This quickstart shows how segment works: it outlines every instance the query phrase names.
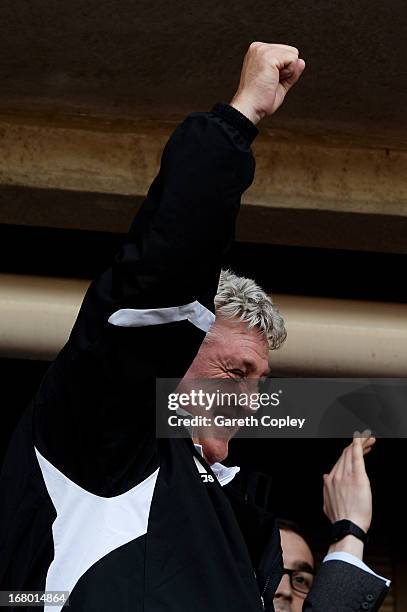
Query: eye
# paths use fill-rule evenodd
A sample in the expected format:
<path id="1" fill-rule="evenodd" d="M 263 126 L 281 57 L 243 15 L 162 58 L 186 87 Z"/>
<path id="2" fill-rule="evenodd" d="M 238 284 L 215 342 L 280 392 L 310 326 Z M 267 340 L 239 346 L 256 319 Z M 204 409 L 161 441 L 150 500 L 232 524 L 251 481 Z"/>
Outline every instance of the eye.
<path id="1" fill-rule="evenodd" d="M 312 582 L 312 580 L 313 576 L 307 572 L 299 572 L 293 574 L 293 581 L 299 586 L 305 586 L 310 589 Z"/>
<path id="2" fill-rule="evenodd" d="M 245 377 L 245 373 L 242 370 L 238 369 L 232 369 L 228 371 L 230 372 L 228 373 L 232 374 L 234 379 L 238 382 L 239 382 Z"/>

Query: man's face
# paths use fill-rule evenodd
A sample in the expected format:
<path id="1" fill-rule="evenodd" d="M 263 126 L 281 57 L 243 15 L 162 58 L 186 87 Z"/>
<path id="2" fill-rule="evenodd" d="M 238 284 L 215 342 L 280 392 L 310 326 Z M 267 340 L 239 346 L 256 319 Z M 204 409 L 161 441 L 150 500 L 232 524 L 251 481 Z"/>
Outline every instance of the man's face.
<path id="1" fill-rule="evenodd" d="M 214 379 L 221 380 L 222 392 L 245 393 L 254 392 L 255 381 L 268 375 L 269 371 L 268 358 L 268 344 L 263 334 L 256 328 L 248 329 L 247 325 L 237 320 L 233 320 L 217 317 L 209 335 L 202 344 L 195 359 L 181 383 L 182 389 L 187 389 L 189 383 L 193 386 L 193 379 Z M 202 445 L 204 456 L 210 464 L 224 460 L 228 453 L 228 442 L 236 433 L 239 427 L 229 428 L 216 428 L 213 433 L 207 429 L 203 432 L 198 429 L 194 434 L 194 441 Z M 228 417 L 240 417 L 253 414 L 253 410 L 248 406 L 223 406 L 214 406 L 212 415 L 218 415 L 222 414 Z M 202 408 L 191 406 L 187 410 L 192 414 L 203 415 Z"/>
<path id="2" fill-rule="evenodd" d="M 283 557 L 284 569 L 290 569 L 307 571 L 313 571 L 314 567 L 314 559 L 311 551 L 304 539 L 300 536 L 292 531 L 280 530 L 281 542 Z M 274 607 L 276 612 L 301 612 L 306 595 L 299 592 L 292 588 L 289 575 L 284 574 L 274 597 Z M 297 579 L 300 587 L 303 581 L 300 574 Z M 303 576 L 308 576 L 304 572 Z M 296 578 L 294 576 L 294 583 Z"/>

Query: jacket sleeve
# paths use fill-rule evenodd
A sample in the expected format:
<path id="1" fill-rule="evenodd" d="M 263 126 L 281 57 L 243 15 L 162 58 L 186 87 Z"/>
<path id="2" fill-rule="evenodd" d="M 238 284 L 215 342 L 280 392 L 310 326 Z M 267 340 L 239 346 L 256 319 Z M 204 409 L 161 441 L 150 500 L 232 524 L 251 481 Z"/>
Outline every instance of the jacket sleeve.
<path id="1" fill-rule="evenodd" d="M 389 589 L 384 580 L 359 568 L 352 564 L 341 561 L 332 560 L 324 562 L 317 574 L 310 592 L 304 603 L 303 612 L 375 612 L 379 609 Z"/>
<path id="2" fill-rule="evenodd" d="M 154 460 L 151 456 L 155 431 L 155 381 L 156 377 L 181 378 L 188 368 L 213 320 L 214 301 L 223 257 L 234 239 L 235 223 L 242 195 L 254 178 L 255 164 L 250 145 L 259 131 L 245 116 L 226 104 L 216 104 L 210 112 L 191 113 L 173 132 L 162 153 L 160 169 L 149 190 L 147 196 L 110 268 L 90 284 L 68 341 L 46 374 L 35 399 L 35 442 L 40 452 L 75 481 L 98 494 L 106 494 L 104 482 L 117 494 L 129 486 L 127 475 L 133 473 L 133 484 L 151 471 Z M 72 439 L 81 452 L 72 450 Z"/>

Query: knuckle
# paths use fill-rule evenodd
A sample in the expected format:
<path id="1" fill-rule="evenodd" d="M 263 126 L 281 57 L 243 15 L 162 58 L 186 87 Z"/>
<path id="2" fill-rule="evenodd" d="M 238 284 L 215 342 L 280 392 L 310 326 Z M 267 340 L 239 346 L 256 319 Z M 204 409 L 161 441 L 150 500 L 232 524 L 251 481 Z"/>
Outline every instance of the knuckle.
<path id="1" fill-rule="evenodd" d="M 254 50 L 252 49 L 257 49 L 262 43 L 258 41 L 254 41 L 249 45 L 249 49 Z"/>
<path id="2" fill-rule="evenodd" d="M 284 49 L 285 51 L 297 56 L 299 55 L 299 51 L 296 47 L 289 45 L 284 45 Z"/>
<path id="3" fill-rule="evenodd" d="M 270 45 L 270 46 L 284 54 L 291 54 L 297 56 L 299 55 L 299 51 L 296 47 L 289 45 L 284 45 L 286 44 L 281 45 L 277 44 L 279 45 Z"/>

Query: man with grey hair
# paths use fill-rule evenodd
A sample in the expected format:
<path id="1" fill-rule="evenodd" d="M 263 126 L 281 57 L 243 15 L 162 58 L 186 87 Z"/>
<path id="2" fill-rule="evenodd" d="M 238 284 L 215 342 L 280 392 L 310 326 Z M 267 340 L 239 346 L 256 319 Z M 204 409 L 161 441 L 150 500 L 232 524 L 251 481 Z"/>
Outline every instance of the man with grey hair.
<path id="1" fill-rule="evenodd" d="M 44 612 L 58 612 L 65 605 L 62 592 L 70 592 L 69 609 L 73 612 L 143 611 L 148 612 L 210 611 L 261 612 L 264 576 L 250 553 L 236 516 L 211 467 L 227 454 L 227 440 L 205 438 L 201 455 L 190 438 L 161 439 L 156 436 L 155 409 L 156 379 L 207 376 L 232 381 L 248 381 L 267 375 L 269 340 L 277 346 L 283 337 L 280 319 L 270 315 L 270 304 L 250 284 L 241 288 L 245 297 L 223 301 L 222 292 L 234 292 L 237 283 L 227 273 L 221 286 L 215 322 L 214 305 L 224 255 L 232 243 L 241 196 L 253 181 L 255 165 L 251 144 L 259 132 L 255 124 L 277 110 L 306 67 L 297 49 L 287 45 L 252 42 L 245 57 L 238 89 L 230 104 L 216 103 L 210 112 L 193 112 L 176 129 L 163 150 L 160 169 L 112 266 L 90 285 L 68 341 L 47 372 L 15 432 L 4 465 L 0 487 L 0 591 L 44 591 Z M 281 574 L 281 552 L 277 546 L 275 567 L 269 580 L 279 581 Z"/>
<path id="2" fill-rule="evenodd" d="M 178 393 L 186 392 L 200 381 L 215 379 L 225 393 L 229 390 L 233 393 L 256 393 L 258 380 L 269 375 L 269 351 L 279 348 L 287 336 L 283 319 L 271 298 L 251 279 L 238 276 L 229 270 L 222 270 L 216 296 L 214 300 L 216 317 L 203 342 L 196 356 L 177 389 Z M 194 441 L 200 445 L 207 461 L 211 464 L 221 461 L 227 457 L 229 440 L 237 433 L 238 426 L 223 427 L 219 425 L 205 425 L 194 429 Z M 227 406 L 222 404 L 214 407 L 211 413 L 213 419 L 221 414 L 227 415 L 237 422 L 239 418 L 253 413 L 249 406 L 236 404 Z M 187 413 L 196 416 L 204 416 L 206 412 L 205 406 L 190 404 Z"/>
<path id="3" fill-rule="evenodd" d="M 251 279 L 240 277 L 229 270 L 222 270 L 216 296 L 214 301 L 217 315 L 229 318 L 236 318 L 247 323 L 248 328 L 258 327 L 268 339 L 270 351 L 279 348 L 287 337 L 284 321 L 270 295 L 268 295 Z"/>

